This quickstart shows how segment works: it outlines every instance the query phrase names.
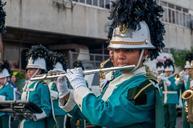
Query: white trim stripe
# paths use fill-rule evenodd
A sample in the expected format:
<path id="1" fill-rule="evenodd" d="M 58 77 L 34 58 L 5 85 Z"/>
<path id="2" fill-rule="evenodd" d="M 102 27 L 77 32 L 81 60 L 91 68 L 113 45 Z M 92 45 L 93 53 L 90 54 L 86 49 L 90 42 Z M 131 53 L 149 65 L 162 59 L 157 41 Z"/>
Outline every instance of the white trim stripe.
<path id="1" fill-rule="evenodd" d="M 73 107 L 74 108 L 76 104 L 74 100 L 73 91 L 70 91 L 70 95 L 68 100 L 67 103 L 63 106 L 62 107 L 60 103 L 60 107 L 63 109 L 65 110 L 63 111 L 70 112 L 72 109 L 73 111 Z"/>
<path id="2" fill-rule="evenodd" d="M 108 99 L 112 94 L 115 88 L 116 90 L 117 86 L 118 85 L 119 85 L 125 81 L 126 80 L 130 79 L 131 78 L 131 74 L 124 74 L 120 75 L 120 76 L 116 78 L 111 82 L 110 83 L 102 98 L 103 101 L 107 101 Z"/>
<path id="3" fill-rule="evenodd" d="M 164 94 L 177 94 L 177 91 L 163 91 Z"/>
<path id="4" fill-rule="evenodd" d="M 84 97 L 91 93 L 93 94 L 93 92 L 92 92 L 86 87 L 81 86 L 79 87 L 76 89 L 75 88 L 74 95 L 74 99 L 81 111 L 82 111 L 82 104 Z"/>

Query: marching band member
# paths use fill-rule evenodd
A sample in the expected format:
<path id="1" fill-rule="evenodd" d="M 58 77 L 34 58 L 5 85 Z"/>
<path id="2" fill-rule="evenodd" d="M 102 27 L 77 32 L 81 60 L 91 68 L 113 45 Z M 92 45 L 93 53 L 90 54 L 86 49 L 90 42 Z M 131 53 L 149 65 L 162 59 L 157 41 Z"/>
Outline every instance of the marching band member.
<path id="1" fill-rule="evenodd" d="M 3 64 L 1 61 L 0 66 L 0 102 L 3 101 L 10 100 L 14 100 L 14 89 L 10 83 L 8 81 L 8 77 L 10 77 L 9 66 L 7 65 L 3 62 Z M 7 113 L 0 112 L 0 128 L 11 128 L 10 119 L 11 119 L 9 114 Z"/>
<path id="2" fill-rule="evenodd" d="M 162 80 L 164 76 L 164 64 L 162 62 L 158 61 L 156 64 L 156 73 L 158 84 L 159 86 L 163 84 L 162 82 L 164 82 Z"/>
<path id="3" fill-rule="evenodd" d="M 64 95 L 60 100 L 61 107 L 67 112 L 74 116 L 82 115 L 84 117 L 90 122 L 95 125 L 107 127 L 125 127 L 134 128 L 138 127 L 145 128 L 163 128 L 162 122 L 163 122 L 161 115 L 157 110 L 161 110 L 161 103 L 157 86 L 155 86 L 155 79 L 143 64 L 143 63 L 147 57 L 156 58 L 160 49 L 164 46 L 162 37 L 164 32 L 163 26 L 158 18 L 160 13 L 162 9 L 152 0 L 146 0 L 142 1 L 138 0 L 119 0 L 114 3 L 114 7 L 111 15 L 112 23 L 111 30 L 109 35 L 112 36 L 108 48 L 113 51 L 113 66 L 137 65 L 131 70 L 117 71 L 113 74 L 113 78 L 103 89 L 101 95 L 95 96 L 86 86 L 86 82 L 84 79 L 82 70 L 79 68 L 68 70 L 66 75 L 73 89 L 70 93 L 66 86 L 58 86 Z M 144 15 L 137 15 L 138 10 L 140 12 L 144 12 Z M 154 13 L 150 12 L 154 10 Z"/>
<path id="4" fill-rule="evenodd" d="M 22 93 L 21 100 L 31 102 L 35 104 L 42 109 L 42 113 L 39 114 L 35 113 L 34 113 L 32 117 L 29 117 L 29 119 L 23 119 L 20 125 L 20 128 L 45 128 L 49 127 L 47 125 L 46 119 L 49 115 L 51 112 L 50 95 L 48 86 L 43 82 L 41 81 L 30 81 L 30 78 L 35 77 L 33 76 L 39 75 L 47 71 L 47 64 L 46 62 L 48 58 L 48 51 L 45 47 L 41 45 L 36 45 L 38 46 L 32 46 L 32 47 L 29 52 L 28 57 L 28 63 L 26 67 L 26 76 L 27 80 Z"/>
<path id="5" fill-rule="evenodd" d="M 158 76 L 161 75 L 163 75 L 164 71 L 164 64 L 161 62 L 157 62 L 156 67 L 156 72 Z"/>
<path id="6" fill-rule="evenodd" d="M 51 98 L 52 110 L 52 116 L 49 117 L 48 123 L 48 127 L 51 128 L 64 128 L 65 121 L 65 117 L 66 113 L 64 110 L 59 107 L 59 94 L 57 88 L 57 84 L 66 84 L 67 80 L 63 77 L 61 78 L 56 80 L 46 81 L 48 82 L 48 86 L 50 91 Z M 48 74 L 50 73 L 53 74 L 65 73 L 66 67 L 66 65 L 65 60 L 63 55 L 58 53 L 53 53 L 51 61 L 52 61 L 53 66 L 52 70 L 49 71 Z"/>
<path id="7" fill-rule="evenodd" d="M 164 101 L 164 114 L 165 124 L 165 128 L 175 128 L 176 124 L 176 120 L 177 114 L 176 105 L 178 104 L 179 100 L 178 92 L 176 83 L 175 82 L 175 76 L 173 75 L 174 71 L 174 67 L 173 63 L 171 59 L 166 59 L 165 63 L 164 61 L 165 75 L 163 79 L 162 77 L 163 83 L 163 88 L 162 86 L 163 91 Z"/>

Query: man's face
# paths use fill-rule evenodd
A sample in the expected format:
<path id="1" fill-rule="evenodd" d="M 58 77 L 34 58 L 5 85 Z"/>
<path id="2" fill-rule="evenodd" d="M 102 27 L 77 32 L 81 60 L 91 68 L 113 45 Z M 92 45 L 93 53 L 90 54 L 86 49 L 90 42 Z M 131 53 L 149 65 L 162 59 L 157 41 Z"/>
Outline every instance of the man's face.
<path id="1" fill-rule="evenodd" d="M 7 78 L 0 78 L 0 86 L 4 85 L 5 83 L 5 79 Z"/>
<path id="2" fill-rule="evenodd" d="M 173 73 L 170 71 L 165 71 L 165 76 L 167 77 L 171 75 Z"/>
<path id="3" fill-rule="evenodd" d="M 157 71 L 159 75 L 165 72 L 162 70 L 159 71 Z"/>
<path id="4" fill-rule="evenodd" d="M 137 65 L 140 55 L 140 50 L 134 49 L 115 49 L 113 52 L 113 62 L 114 66 L 118 66 L 133 65 Z"/>
<path id="5" fill-rule="evenodd" d="M 185 71 L 188 75 L 189 74 L 191 70 L 191 68 L 186 68 Z"/>
<path id="6" fill-rule="evenodd" d="M 189 68 L 188 72 L 191 77 L 192 79 L 193 77 L 193 68 Z"/>
<path id="7" fill-rule="evenodd" d="M 34 68 L 29 68 L 28 70 L 27 68 L 26 75 L 27 79 L 30 79 L 32 76 L 40 74 L 38 73 L 40 72 L 36 70 L 39 70 Z"/>

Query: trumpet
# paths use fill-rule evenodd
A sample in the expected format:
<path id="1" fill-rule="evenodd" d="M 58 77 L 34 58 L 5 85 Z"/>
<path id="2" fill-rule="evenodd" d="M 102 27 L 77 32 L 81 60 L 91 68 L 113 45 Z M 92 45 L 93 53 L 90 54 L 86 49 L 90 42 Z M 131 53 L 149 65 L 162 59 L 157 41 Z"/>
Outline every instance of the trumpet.
<path id="1" fill-rule="evenodd" d="M 127 70 L 129 71 L 135 68 L 137 66 L 133 65 L 127 65 L 129 66 L 115 67 L 105 68 L 99 69 L 87 70 L 83 71 L 83 74 L 86 75 L 92 74 L 100 72 L 105 72 L 117 70 Z M 66 76 L 66 73 L 62 72 L 61 73 L 52 75 L 48 74 L 36 75 L 36 76 L 31 78 L 30 80 L 32 81 L 39 80 L 48 79 L 52 79 L 60 77 Z"/>

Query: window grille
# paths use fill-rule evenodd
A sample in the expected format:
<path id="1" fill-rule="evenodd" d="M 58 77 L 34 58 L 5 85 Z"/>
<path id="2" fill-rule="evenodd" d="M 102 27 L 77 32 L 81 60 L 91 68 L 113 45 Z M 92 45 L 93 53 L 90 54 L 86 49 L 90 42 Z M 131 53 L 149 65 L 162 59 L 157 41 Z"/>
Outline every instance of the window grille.
<path id="1" fill-rule="evenodd" d="M 111 4 L 111 2 L 110 2 L 111 0 L 72 0 L 75 2 L 87 5 L 96 7 L 106 9 L 110 9 L 111 7 L 110 3 Z"/>

